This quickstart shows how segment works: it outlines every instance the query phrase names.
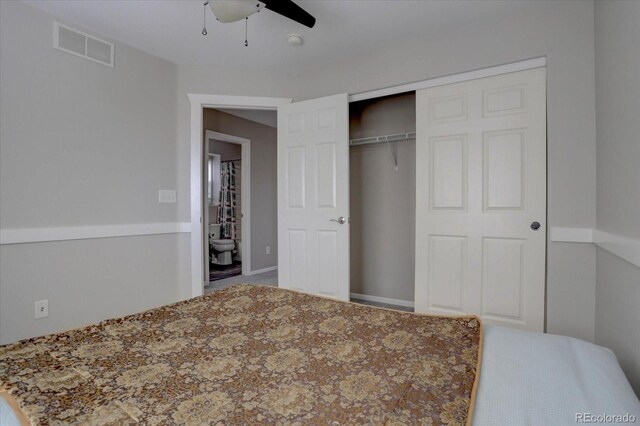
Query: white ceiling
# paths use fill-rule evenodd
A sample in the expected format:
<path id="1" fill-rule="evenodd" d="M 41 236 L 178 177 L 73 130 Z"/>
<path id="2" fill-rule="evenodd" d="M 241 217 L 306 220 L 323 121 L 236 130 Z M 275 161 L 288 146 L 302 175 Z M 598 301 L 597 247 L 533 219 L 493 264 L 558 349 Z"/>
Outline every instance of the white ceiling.
<path id="1" fill-rule="evenodd" d="M 506 8 L 517 7 L 518 1 L 441 0 L 437 1 L 379 0 L 355 0 L 349 1 L 327 0 L 297 0 L 298 4 L 318 19 L 315 27 L 310 29 L 267 10 L 249 17 L 249 47 L 244 47 L 244 22 L 222 24 L 216 21 L 210 9 L 206 9 L 208 36 L 202 36 L 203 16 L 203 0 L 22 0 L 28 4 L 57 16 L 70 23 L 82 26 L 89 30 L 127 44 L 177 64 L 233 67 L 252 67 L 260 69 L 283 69 L 294 70 L 340 60 L 375 50 L 380 44 L 401 46 L 403 41 L 410 37 L 444 37 L 446 33 L 462 26 L 481 22 L 485 25 L 503 15 Z M 290 33 L 300 33 L 304 38 L 304 44 L 298 47 L 287 45 L 286 36 Z"/>

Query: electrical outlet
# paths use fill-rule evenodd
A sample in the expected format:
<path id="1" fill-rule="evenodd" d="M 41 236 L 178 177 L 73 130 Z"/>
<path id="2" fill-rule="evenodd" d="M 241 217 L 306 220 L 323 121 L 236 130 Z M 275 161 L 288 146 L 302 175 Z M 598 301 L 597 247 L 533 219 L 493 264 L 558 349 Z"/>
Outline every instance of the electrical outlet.
<path id="1" fill-rule="evenodd" d="M 270 246 L 266 246 L 266 253 L 268 256 L 271 252 L 271 248 Z"/>
<path id="2" fill-rule="evenodd" d="M 176 190 L 159 190 L 159 203 L 176 203 L 177 199 Z"/>
<path id="3" fill-rule="evenodd" d="M 35 319 L 39 319 L 43 318 L 48 317 L 48 300 L 41 300 L 35 302 Z"/>

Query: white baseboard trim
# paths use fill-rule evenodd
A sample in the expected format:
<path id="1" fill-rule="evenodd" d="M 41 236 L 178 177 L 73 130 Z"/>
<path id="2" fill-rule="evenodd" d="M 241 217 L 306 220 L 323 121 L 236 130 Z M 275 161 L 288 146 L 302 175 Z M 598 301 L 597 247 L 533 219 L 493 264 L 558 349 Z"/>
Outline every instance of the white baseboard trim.
<path id="1" fill-rule="evenodd" d="M 638 267 L 640 267 L 640 240 L 633 239 L 613 234 L 598 230 L 594 230 L 594 241 L 597 246 L 633 264 Z"/>
<path id="2" fill-rule="evenodd" d="M 273 271 L 278 269 L 277 265 L 272 267 L 264 268 L 263 269 L 250 271 L 248 275 L 250 275 L 250 276 L 259 274 Z"/>
<path id="3" fill-rule="evenodd" d="M 594 230 L 590 228 L 575 228 L 555 227 L 550 228 L 550 241 L 557 242 L 564 242 L 587 243 L 594 243 Z"/>
<path id="4" fill-rule="evenodd" d="M 414 308 L 414 302 L 410 301 L 403 300 L 383 297 L 374 296 L 355 293 L 350 293 L 350 298 L 355 299 L 361 300 L 381 303 Z"/>
<path id="5" fill-rule="evenodd" d="M 191 223 L 174 223 L 168 222 L 165 223 L 127 224 L 105 225 L 77 226 L 70 227 L 5 229 L 0 230 L 0 245 L 74 240 L 136 236 L 181 233 L 187 233 L 191 232 Z"/>

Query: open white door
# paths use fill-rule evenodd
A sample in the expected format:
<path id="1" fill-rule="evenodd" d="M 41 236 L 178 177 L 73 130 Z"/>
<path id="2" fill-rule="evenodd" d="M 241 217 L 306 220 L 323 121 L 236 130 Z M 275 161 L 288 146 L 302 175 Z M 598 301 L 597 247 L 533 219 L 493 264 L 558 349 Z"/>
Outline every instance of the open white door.
<path id="1" fill-rule="evenodd" d="M 416 198 L 416 266 L 415 303 L 416 311 L 443 314 L 477 313 L 486 322 L 543 332 L 545 301 L 546 211 L 546 101 L 545 68 L 528 70 L 417 91 Z"/>
<path id="2" fill-rule="evenodd" d="M 349 148 L 348 143 L 349 122 L 347 93 L 328 97 L 283 105 L 278 108 L 278 282 L 280 287 L 295 289 L 310 293 L 329 296 L 343 300 L 349 300 Z"/>

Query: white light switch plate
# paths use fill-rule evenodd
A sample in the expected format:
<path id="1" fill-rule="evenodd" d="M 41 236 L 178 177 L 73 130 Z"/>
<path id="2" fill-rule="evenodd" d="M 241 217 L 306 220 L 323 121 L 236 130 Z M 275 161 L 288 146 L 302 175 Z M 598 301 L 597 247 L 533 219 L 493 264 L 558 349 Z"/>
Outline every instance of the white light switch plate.
<path id="1" fill-rule="evenodd" d="M 176 190 L 159 190 L 159 203 L 176 203 L 177 198 L 176 194 Z"/>

